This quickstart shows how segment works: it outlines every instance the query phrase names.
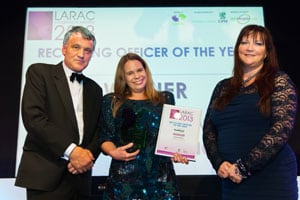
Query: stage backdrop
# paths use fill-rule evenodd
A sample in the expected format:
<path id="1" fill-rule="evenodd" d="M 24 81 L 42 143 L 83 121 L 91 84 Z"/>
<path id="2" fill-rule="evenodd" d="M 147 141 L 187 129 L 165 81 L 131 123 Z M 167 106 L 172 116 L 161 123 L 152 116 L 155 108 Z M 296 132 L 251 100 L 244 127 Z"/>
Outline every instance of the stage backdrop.
<path id="1" fill-rule="evenodd" d="M 219 80 L 231 76 L 233 64 L 233 50 L 237 36 L 242 27 L 248 24 L 257 24 L 264 25 L 263 11 L 262 7 L 103 7 L 99 8 L 91 7 L 31 7 L 27 9 L 26 27 L 24 42 L 24 51 L 21 96 L 25 80 L 25 72 L 30 64 L 39 62 L 56 64 L 62 60 L 61 50 L 63 36 L 70 27 L 77 25 L 85 26 L 95 34 L 97 41 L 96 48 L 92 59 L 84 74 L 93 79 L 101 85 L 105 94 L 112 91 L 115 70 L 120 57 L 127 52 L 135 52 L 142 56 L 148 63 L 152 73 L 156 88 L 160 90 L 167 90 L 174 93 L 177 105 L 201 108 L 203 117 L 213 89 Z M 178 175 L 202 175 L 215 174 L 206 156 L 202 142 L 202 129 L 200 131 L 198 150 L 196 161 L 187 165 L 175 164 L 175 168 Z M 101 155 L 94 165 L 93 176 L 107 176 L 111 159 L 108 156 Z M 20 116 L 16 167 L 18 166 L 26 133 Z"/>

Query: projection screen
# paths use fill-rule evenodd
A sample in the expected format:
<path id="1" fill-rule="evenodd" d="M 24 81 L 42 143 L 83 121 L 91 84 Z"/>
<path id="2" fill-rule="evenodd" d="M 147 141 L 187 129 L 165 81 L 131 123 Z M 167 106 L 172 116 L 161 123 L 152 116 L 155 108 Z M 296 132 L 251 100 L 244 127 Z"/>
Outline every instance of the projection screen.
<path id="1" fill-rule="evenodd" d="M 248 24 L 257 24 L 264 25 L 263 7 L 29 7 L 27 11 L 25 30 L 21 93 L 22 94 L 27 67 L 33 63 L 39 62 L 56 64 L 62 60 L 61 49 L 63 36 L 70 27 L 76 25 L 85 26 L 95 34 L 97 41 L 96 48 L 92 59 L 84 74 L 93 79 L 101 85 L 105 94 L 112 91 L 115 69 L 120 56 L 128 52 L 135 52 L 142 56 L 148 63 L 152 73 L 156 88 L 160 90 L 167 90 L 174 93 L 177 105 L 201 108 L 203 117 L 213 89 L 219 80 L 231 76 L 233 61 L 233 49 L 237 35 L 242 27 Z M 202 142 L 202 130 L 200 130 L 198 150 L 196 161 L 188 163 L 190 165 L 175 164 L 175 168 L 178 175 L 204 175 L 215 174 L 207 158 Z M 93 171 L 93 176 L 107 176 L 110 160 L 108 156 L 101 155 L 96 162 Z M 20 114 L 19 121 L 19 127 L 16 166 L 18 166 L 26 133 Z"/>

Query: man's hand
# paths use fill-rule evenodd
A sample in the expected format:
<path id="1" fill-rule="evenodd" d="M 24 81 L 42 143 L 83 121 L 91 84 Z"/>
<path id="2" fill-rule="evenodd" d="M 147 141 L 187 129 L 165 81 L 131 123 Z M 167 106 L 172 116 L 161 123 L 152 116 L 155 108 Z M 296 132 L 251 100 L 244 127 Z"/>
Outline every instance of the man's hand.
<path id="1" fill-rule="evenodd" d="M 68 165 L 68 171 L 74 174 L 83 173 L 89 170 L 93 167 L 95 158 L 94 157 L 92 153 L 87 149 L 82 149 L 84 148 L 78 146 L 74 148 L 69 157 L 70 162 Z"/>
<path id="2" fill-rule="evenodd" d="M 74 174 L 79 174 L 79 171 L 76 170 L 70 162 L 69 161 L 67 168 L 68 166 L 68 170 L 70 173 L 76 175 Z"/>

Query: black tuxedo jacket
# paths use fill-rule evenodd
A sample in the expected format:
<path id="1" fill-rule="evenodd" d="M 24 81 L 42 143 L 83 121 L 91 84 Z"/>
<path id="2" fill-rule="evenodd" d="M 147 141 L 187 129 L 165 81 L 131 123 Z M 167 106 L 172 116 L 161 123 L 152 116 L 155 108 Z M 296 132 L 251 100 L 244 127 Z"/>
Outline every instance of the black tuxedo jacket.
<path id="1" fill-rule="evenodd" d="M 67 172 L 67 161 L 61 158 L 68 146 L 72 143 L 79 144 L 79 133 L 78 129 L 70 91 L 62 63 L 55 65 L 37 63 L 30 66 L 27 71 L 26 76 L 26 81 L 23 93 L 21 108 L 23 122 L 27 132 L 22 155 L 16 179 L 15 185 L 28 188 L 50 191 L 54 189 L 60 182 Z M 83 81 L 83 106 L 84 136 L 81 146 L 90 150 L 96 159 L 100 153 L 99 135 L 101 126 L 100 116 L 102 99 L 102 89 L 96 82 L 86 77 Z M 75 184 L 81 189 L 83 193 L 88 193 L 91 182 L 91 171 L 80 175 L 73 175 Z"/>

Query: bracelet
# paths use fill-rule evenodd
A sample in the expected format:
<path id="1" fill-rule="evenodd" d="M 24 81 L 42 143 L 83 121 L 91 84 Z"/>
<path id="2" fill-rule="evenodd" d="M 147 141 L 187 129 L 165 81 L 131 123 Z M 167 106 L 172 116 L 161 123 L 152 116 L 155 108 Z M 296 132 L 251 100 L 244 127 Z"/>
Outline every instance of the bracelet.
<path id="1" fill-rule="evenodd" d="M 238 167 L 237 168 L 237 164 L 235 167 L 235 171 L 234 171 L 236 175 L 237 175 L 243 178 L 244 179 L 246 179 L 248 177 L 243 175 L 242 174 Z"/>
<path id="2" fill-rule="evenodd" d="M 235 170 L 236 174 L 238 174 L 242 176 L 242 178 L 246 178 L 250 176 L 251 176 L 251 174 L 247 169 L 244 164 L 243 164 L 241 159 L 238 159 L 236 162 L 236 166 L 237 166 Z"/>

